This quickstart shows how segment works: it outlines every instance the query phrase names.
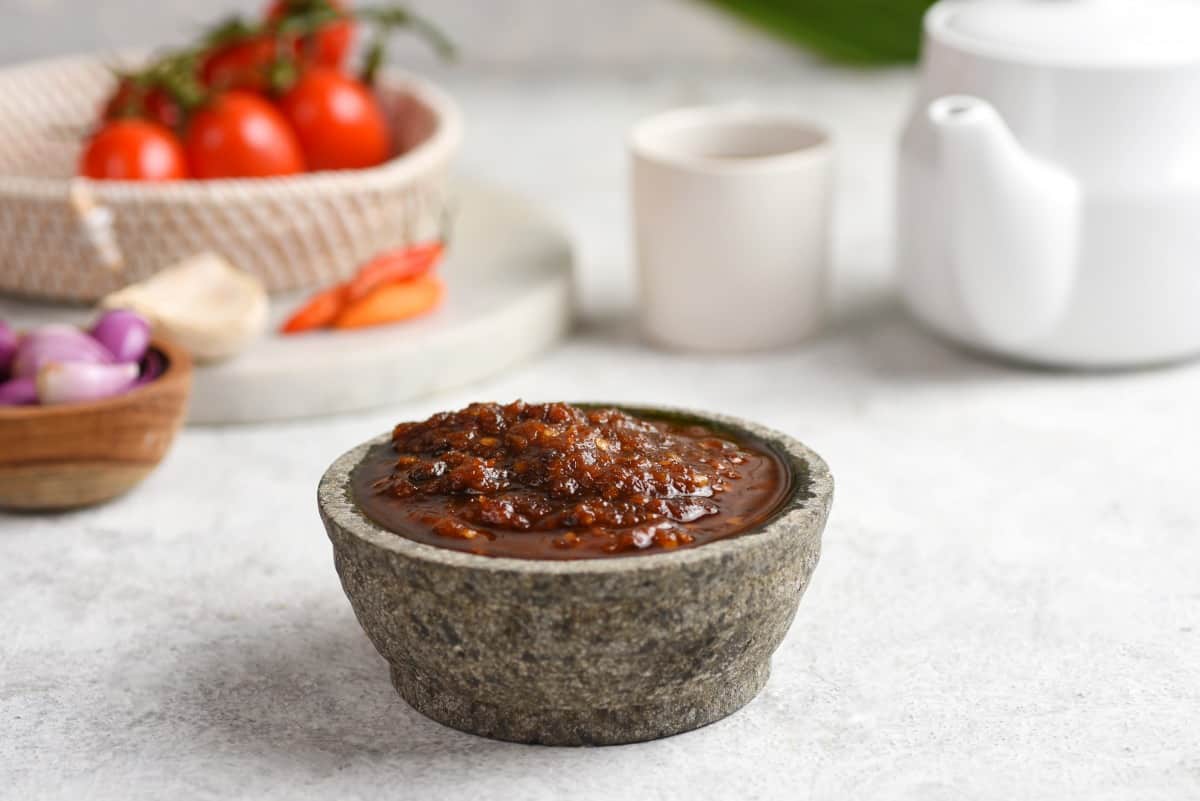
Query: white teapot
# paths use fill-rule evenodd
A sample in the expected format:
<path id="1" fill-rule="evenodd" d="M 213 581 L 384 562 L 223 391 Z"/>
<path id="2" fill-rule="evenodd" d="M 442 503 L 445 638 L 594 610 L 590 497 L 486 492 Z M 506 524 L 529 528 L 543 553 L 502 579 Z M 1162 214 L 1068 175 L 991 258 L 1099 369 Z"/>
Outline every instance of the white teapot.
<path id="1" fill-rule="evenodd" d="M 901 145 L 898 181 L 897 256 L 901 285 L 910 309 L 933 329 L 969 345 L 1022 360 L 1060 366 L 1117 367 L 1169 361 L 1200 353 L 1200 3 L 1195 0 L 943 0 L 926 13 L 921 88 Z"/>

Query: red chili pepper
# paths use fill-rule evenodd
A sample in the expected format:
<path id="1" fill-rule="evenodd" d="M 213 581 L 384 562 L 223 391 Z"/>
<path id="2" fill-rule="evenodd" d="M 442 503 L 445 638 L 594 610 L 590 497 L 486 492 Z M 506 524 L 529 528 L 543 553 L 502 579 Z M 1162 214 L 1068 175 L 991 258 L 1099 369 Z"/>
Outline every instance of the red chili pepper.
<path id="1" fill-rule="evenodd" d="M 341 313 L 345 306 L 345 284 L 339 284 L 314 295 L 284 323 L 281 329 L 282 333 L 291 334 L 300 333 L 330 326 Z"/>
<path id="2" fill-rule="evenodd" d="M 436 275 L 427 275 L 382 286 L 360 300 L 349 302 L 333 324 L 337 329 L 352 329 L 399 322 L 421 315 L 437 307 L 442 298 L 445 287 Z"/>
<path id="3" fill-rule="evenodd" d="M 366 299 L 375 295 L 377 290 L 388 285 L 415 283 L 435 267 L 444 252 L 444 245 L 440 241 L 394 250 L 381 254 L 362 266 L 350 280 L 321 291 L 312 297 L 286 321 L 280 330 L 287 335 L 334 326 L 336 322 L 338 327 L 357 327 L 353 325 L 343 325 L 340 318 L 348 314 L 347 319 L 353 321 L 363 317 L 355 307 L 364 305 Z M 414 305 L 422 307 L 421 311 L 437 304 L 441 294 L 441 282 L 436 282 L 437 292 L 428 291 L 429 287 L 422 286 L 419 293 L 431 296 Z M 394 293 L 388 296 L 389 302 L 381 305 L 404 306 L 410 293 Z M 376 302 L 369 305 L 375 311 L 369 316 L 386 317 L 393 312 L 377 310 L 382 306 Z M 395 314 L 395 319 L 404 319 L 404 315 L 413 316 L 411 312 L 403 311 Z"/>
<path id="4" fill-rule="evenodd" d="M 363 266 L 348 283 L 346 289 L 346 303 L 352 303 L 365 297 L 381 286 L 413 279 L 422 276 L 434 268 L 439 261 L 444 251 L 444 246 L 440 241 L 426 244 L 394 250 L 379 255 Z"/>

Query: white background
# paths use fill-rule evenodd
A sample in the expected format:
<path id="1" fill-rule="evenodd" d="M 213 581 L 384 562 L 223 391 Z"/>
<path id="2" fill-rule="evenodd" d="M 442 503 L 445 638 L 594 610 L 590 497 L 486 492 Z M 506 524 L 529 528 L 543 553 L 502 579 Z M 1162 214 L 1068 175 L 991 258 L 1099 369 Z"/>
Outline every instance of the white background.
<path id="1" fill-rule="evenodd" d="M 911 89 L 908 74 L 829 71 L 779 53 L 759 55 L 753 38 L 713 32 L 706 11 L 688 23 L 751 62 L 648 66 L 547 70 L 471 65 L 445 78 L 465 107 L 470 131 L 460 172 L 498 181 L 540 200 L 562 219 L 578 245 L 585 318 L 572 342 L 503 378 L 420 403 L 322 421 L 186 431 L 162 467 L 133 494 L 95 510 L 56 516 L 0 516 L 0 797 L 16 799 L 242 798 L 573 799 L 631 798 L 1006 799 L 1183 799 L 1200 797 L 1200 426 L 1200 367 L 1114 374 L 1031 372 L 975 358 L 929 337 L 897 308 L 891 289 L 888 224 L 892 144 Z M 342 595 L 315 509 L 316 479 L 336 454 L 393 424 L 474 399 L 607 399 L 691 406 L 754 418 L 804 439 L 828 459 L 838 484 L 824 555 L 764 694 L 735 716 L 697 732 L 639 746 L 579 750 L 527 747 L 468 737 L 427 721 L 400 702 Z M 642 347 L 628 320 L 632 299 L 622 142 L 626 125 L 646 113 L 680 103 L 736 99 L 800 108 L 834 129 L 839 161 L 834 323 L 815 342 L 789 351 L 718 359 L 661 353 Z M 129 19 L 133 3 L 2 2 L 4 57 L 99 41 L 129 44 L 114 22 L 88 31 L 86 19 Z M 503 3 L 536 16 L 496 27 L 496 64 L 554 3 Z M 145 31 L 165 29 L 193 3 L 143 4 Z M 48 14 L 83 6 L 69 36 L 51 41 Z M 647 15 L 692 20 L 692 11 L 647 3 Z M 463 1 L 445 15 L 457 20 L 488 4 Z M 38 41 L 20 41 L 15 31 L 40 31 Z M 577 12 L 608 4 L 571 2 Z"/>

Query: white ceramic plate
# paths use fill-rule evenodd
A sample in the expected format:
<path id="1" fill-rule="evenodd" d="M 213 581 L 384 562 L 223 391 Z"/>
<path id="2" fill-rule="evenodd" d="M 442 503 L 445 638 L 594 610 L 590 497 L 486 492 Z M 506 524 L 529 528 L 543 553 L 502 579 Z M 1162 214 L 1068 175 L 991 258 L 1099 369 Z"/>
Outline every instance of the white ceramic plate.
<path id="1" fill-rule="evenodd" d="M 460 386 L 498 373 L 552 345 L 566 333 L 570 321 L 572 256 L 570 243 L 560 228 L 535 206 L 504 191 L 468 182 L 457 185 L 451 248 L 439 270 L 448 286 L 446 303 L 432 315 L 406 323 L 350 332 L 322 332 L 284 337 L 274 333 L 280 323 L 309 293 L 274 297 L 271 332 L 234 360 L 197 369 L 189 419 L 192 423 L 236 423 L 335 414 L 402 401 Z M 0 297 L 0 317 L 21 328 L 51 322 L 85 323 L 95 314 L 90 310 Z"/>

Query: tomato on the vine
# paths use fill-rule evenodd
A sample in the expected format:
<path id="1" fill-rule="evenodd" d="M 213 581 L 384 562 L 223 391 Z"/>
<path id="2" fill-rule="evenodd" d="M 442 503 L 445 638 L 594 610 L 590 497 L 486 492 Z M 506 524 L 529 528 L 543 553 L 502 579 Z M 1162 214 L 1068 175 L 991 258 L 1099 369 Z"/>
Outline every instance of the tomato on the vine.
<path id="1" fill-rule="evenodd" d="M 187 159 L 192 175 L 197 178 L 263 177 L 297 174 L 305 170 L 304 156 L 295 134 L 279 110 L 260 95 L 244 91 L 232 91 L 223 94 L 193 115 L 184 143 Z"/>
<path id="2" fill-rule="evenodd" d="M 93 179 L 162 181 L 182 179 L 188 177 L 185 154 L 178 140 L 170 130 L 154 122 L 132 119 L 108 122 L 92 137 L 82 155 L 79 168 L 80 174 Z"/>
<path id="3" fill-rule="evenodd" d="M 310 170 L 358 169 L 378 165 L 387 159 L 390 151 L 390 137 L 387 121 L 377 101 L 367 86 L 340 71 L 327 68 L 315 68 L 303 74 L 291 89 L 279 99 L 279 107 L 296 133 L 304 152 Z"/>
<path id="4" fill-rule="evenodd" d="M 339 69 L 343 66 L 352 47 L 355 36 L 355 25 L 351 19 L 341 19 L 323 26 L 309 37 L 297 42 L 296 60 L 302 65 L 325 67 Z M 266 17 L 268 21 L 277 23 L 282 20 L 294 9 L 312 5 L 312 0 L 274 0 L 268 8 Z M 328 6 L 337 12 L 345 12 L 349 4 L 345 0 L 328 0 Z"/>
<path id="5" fill-rule="evenodd" d="M 116 89 L 106 102 L 100 117 L 106 122 L 122 119 L 143 119 L 158 123 L 172 130 L 178 130 L 183 122 L 184 114 L 180 106 L 165 89 L 158 87 L 144 87 L 128 77 L 120 81 Z"/>
<path id="6" fill-rule="evenodd" d="M 261 92 L 268 88 L 271 68 L 276 60 L 277 44 L 273 37 L 264 35 L 218 47 L 204 58 L 200 67 L 200 77 L 205 86 L 218 90 L 242 89 Z"/>
<path id="7" fill-rule="evenodd" d="M 268 8 L 265 17 L 269 29 L 260 34 L 217 45 L 202 61 L 200 69 L 201 79 L 206 86 L 219 90 L 236 89 L 263 91 L 274 88 L 272 70 L 282 62 L 298 73 L 314 66 L 341 68 L 353 44 L 355 28 L 352 19 L 341 19 L 327 23 L 311 33 L 291 40 L 281 36 L 272 28 L 287 20 L 289 14 L 302 12 L 319 3 L 325 5 L 321 0 L 276 0 Z M 345 10 L 345 4 L 337 0 L 327 0 L 327 6 L 338 12 Z"/>
<path id="8" fill-rule="evenodd" d="M 396 29 L 408 27 L 426 39 L 443 55 L 451 55 L 453 46 L 434 25 L 398 7 L 351 10 L 351 0 L 262 0 L 266 5 L 257 21 L 235 16 L 208 31 L 194 46 L 165 51 L 133 73 L 125 73 L 100 112 L 104 127 L 80 162 L 80 171 L 102 177 L 159 180 L 189 176 L 197 179 L 293 175 L 307 170 L 366 169 L 388 160 L 392 142 L 387 119 L 369 85 L 386 56 L 386 38 Z M 344 70 L 360 22 L 371 25 L 374 35 L 359 81 Z M 116 123 L 144 123 L 126 129 Z"/>

